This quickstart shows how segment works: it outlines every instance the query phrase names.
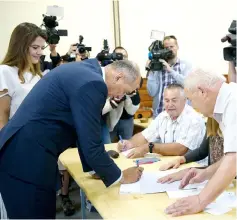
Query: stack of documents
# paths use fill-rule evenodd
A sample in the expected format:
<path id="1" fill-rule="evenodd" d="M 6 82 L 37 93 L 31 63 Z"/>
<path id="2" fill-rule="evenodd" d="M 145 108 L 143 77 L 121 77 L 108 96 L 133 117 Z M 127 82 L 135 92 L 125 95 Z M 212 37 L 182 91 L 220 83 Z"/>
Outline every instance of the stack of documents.
<path id="1" fill-rule="evenodd" d="M 120 194 L 127 194 L 131 193 L 142 194 L 147 194 L 164 192 L 169 191 L 175 191 L 179 190 L 179 188 L 181 181 L 177 181 L 172 183 L 166 183 L 162 184 L 157 182 L 158 179 L 169 174 L 170 172 L 159 171 L 161 172 L 152 173 L 147 172 L 143 172 L 141 179 L 138 182 L 130 184 L 122 184 L 120 188 Z M 206 183 L 201 183 L 203 184 L 190 184 L 183 189 L 196 189 L 200 186 L 204 185 Z M 178 171 L 173 171 L 176 172 Z"/>

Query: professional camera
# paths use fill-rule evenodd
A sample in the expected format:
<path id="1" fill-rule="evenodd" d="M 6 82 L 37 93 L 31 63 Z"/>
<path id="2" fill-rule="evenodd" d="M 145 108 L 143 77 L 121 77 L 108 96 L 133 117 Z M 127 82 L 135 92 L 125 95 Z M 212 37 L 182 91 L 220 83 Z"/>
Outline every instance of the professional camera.
<path id="1" fill-rule="evenodd" d="M 91 51 L 92 49 L 92 47 L 85 47 L 84 43 L 83 45 L 82 43 L 84 39 L 84 38 L 81 34 L 79 37 L 79 44 L 77 44 L 78 52 L 81 54 L 85 53 L 87 51 Z"/>
<path id="2" fill-rule="evenodd" d="M 223 50 L 223 52 L 224 60 L 229 61 L 233 61 L 235 64 L 236 67 L 236 48 L 237 50 L 236 43 L 236 24 L 237 26 L 236 20 L 233 20 L 228 30 L 230 34 L 227 35 L 220 40 L 223 42 L 224 42 L 228 41 L 231 45 L 232 46 L 225 47 Z"/>
<path id="3" fill-rule="evenodd" d="M 113 63 L 113 61 L 119 60 L 123 60 L 123 54 L 121 53 L 109 53 L 109 50 L 108 41 L 105 39 L 104 38 L 103 49 L 100 53 L 98 53 L 96 57 L 98 61 L 100 61 L 102 67 L 103 67 L 109 64 Z"/>
<path id="4" fill-rule="evenodd" d="M 168 49 L 164 49 L 162 41 L 156 40 L 154 41 L 153 41 L 151 45 L 150 45 L 148 49 L 149 51 L 148 56 L 151 61 L 148 67 L 149 70 L 154 71 L 158 71 L 163 70 L 163 65 L 159 60 L 159 59 L 163 59 L 163 60 L 167 61 L 172 58 L 173 53 L 172 52 L 172 51 Z"/>
<path id="5" fill-rule="evenodd" d="M 56 30 L 57 25 L 58 27 L 57 17 L 55 16 L 49 16 L 43 15 L 43 24 L 40 26 L 44 26 L 46 30 L 47 34 L 47 43 L 50 44 L 58 44 L 59 40 L 60 40 L 60 36 L 68 36 L 67 30 Z"/>

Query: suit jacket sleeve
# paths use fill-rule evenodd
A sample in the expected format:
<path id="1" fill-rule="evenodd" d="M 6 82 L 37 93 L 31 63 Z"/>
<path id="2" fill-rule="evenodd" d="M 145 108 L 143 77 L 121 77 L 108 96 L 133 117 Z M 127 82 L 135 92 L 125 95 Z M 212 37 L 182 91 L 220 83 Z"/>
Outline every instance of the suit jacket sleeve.
<path id="1" fill-rule="evenodd" d="M 108 155 L 106 151 L 102 142 L 101 125 L 101 114 L 106 100 L 107 94 L 107 90 L 106 86 L 103 82 L 99 81 L 92 81 L 79 88 L 70 98 L 70 105 L 75 126 L 78 138 L 78 144 L 80 155 L 86 162 L 101 178 L 104 183 L 107 187 L 114 183 L 121 175 L 121 171 L 114 162 Z"/>

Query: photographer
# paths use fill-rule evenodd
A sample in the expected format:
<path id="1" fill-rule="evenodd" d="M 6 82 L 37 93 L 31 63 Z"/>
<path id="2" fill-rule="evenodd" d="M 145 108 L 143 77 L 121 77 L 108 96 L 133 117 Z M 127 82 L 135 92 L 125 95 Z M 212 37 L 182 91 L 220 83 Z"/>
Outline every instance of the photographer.
<path id="1" fill-rule="evenodd" d="M 86 50 L 84 53 L 81 53 L 77 52 L 76 55 L 76 61 L 79 62 L 77 61 L 82 61 L 90 58 L 90 54 L 89 51 Z"/>
<path id="2" fill-rule="evenodd" d="M 177 40 L 175 36 L 171 35 L 172 36 L 166 36 L 163 41 L 163 45 L 165 49 L 168 49 L 172 51 L 172 56 L 169 60 L 165 61 L 166 60 L 160 60 L 161 63 L 162 61 L 163 66 L 163 70 L 159 71 L 153 71 L 149 70 L 148 74 L 147 89 L 150 96 L 153 97 L 153 116 L 154 118 L 160 113 L 163 111 L 163 96 L 164 90 L 169 84 L 176 83 L 183 84 L 184 79 L 187 75 L 191 68 L 191 65 L 184 61 L 179 59 L 177 56 L 178 49 L 179 49 Z M 147 70 L 149 63 L 149 61 L 148 60 L 146 67 Z"/>

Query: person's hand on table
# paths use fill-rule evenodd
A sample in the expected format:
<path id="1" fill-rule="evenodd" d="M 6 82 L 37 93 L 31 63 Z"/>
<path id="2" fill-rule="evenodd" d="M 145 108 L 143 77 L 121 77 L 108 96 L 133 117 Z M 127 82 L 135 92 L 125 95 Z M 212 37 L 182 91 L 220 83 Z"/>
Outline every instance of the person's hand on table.
<path id="1" fill-rule="evenodd" d="M 171 168 L 175 169 L 179 168 L 180 165 L 185 163 L 186 161 L 185 157 L 184 156 L 180 156 L 179 158 L 169 162 L 163 165 L 159 168 L 160 171 L 164 171 L 169 169 L 173 169 Z"/>
<path id="2" fill-rule="evenodd" d="M 165 213 L 173 216 L 173 217 L 192 214 L 198 213 L 204 210 L 205 207 L 201 204 L 200 200 L 198 195 L 195 196 L 192 196 L 184 198 L 178 200 L 174 203 L 166 208 L 165 212 L 167 212 Z"/>
<path id="3" fill-rule="evenodd" d="M 157 182 L 162 183 L 162 184 L 165 183 L 173 183 L 171 182 L 182 180 L 185 175 L 187 174 L 190 169 L 191 168 L 186 168 L 188 169 L 181 170 L 177 172 L 170 174 L 164 177 L 158 179 Z"/>
<path id="4" fill-rule="evenodd" d="M 130 149 L 134 148 L 133 144 L 128 140 L 123 140 L 122 142 L 120 141 L 118 142 L 117 149 L 119 152 L 125 151 Z"/>
<path id="5" fill-rule="evenodd" d="M 206 169 L 202 169 L 192 168 L 185 174 L 186 175 L 182 178 L 180 186 L 181 190 L 183 188 L 189 184 L 200 183 L 208 179 L 208 175 L 207 174 Z"/>
<path id="6" fill-rule="evenodd" d="M 148 147 L 148 146 L 149 145 L 146 144 L 142 145 L 133 149 L 127 156 L 127 158 L 131 158 L 129 159 L 144 157 L 145 155 L 145 154 L 149 152 Z"/>
<path id="7" fill-rule="evenodd" d="M 197 194 L 196 196 L 192 196 L 184 198 L 178 200 L 174 203 L 166 208 L 165 212 L 173 216 L 178 216 L 192 214 L 198 213 L 204 210 L 205 207 L 200 200 L 199 196 Z M 181 181 L 180 188 L 183 188 L 189 184 L 198 183 L 200 183 L 208 179 L 208 175 L 205 169 L 203 169 L 191 168 L 184 176 Z"/>
<path id="8" fill-rule="evenodd" d="M 123 176 L 121 180 L 120 179 L 120 183 L 125 184 L 133 183 L 139 181 L 142 175 L 144 168 L 142 167 L 131 167 L 123 171 Z"/>

